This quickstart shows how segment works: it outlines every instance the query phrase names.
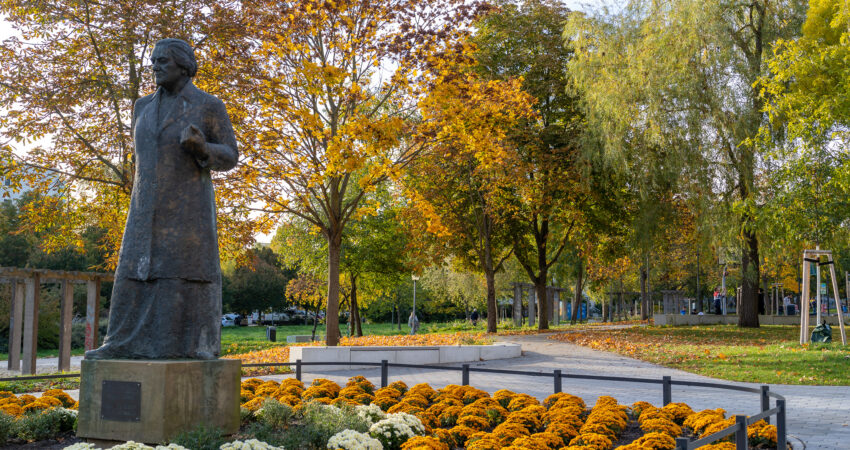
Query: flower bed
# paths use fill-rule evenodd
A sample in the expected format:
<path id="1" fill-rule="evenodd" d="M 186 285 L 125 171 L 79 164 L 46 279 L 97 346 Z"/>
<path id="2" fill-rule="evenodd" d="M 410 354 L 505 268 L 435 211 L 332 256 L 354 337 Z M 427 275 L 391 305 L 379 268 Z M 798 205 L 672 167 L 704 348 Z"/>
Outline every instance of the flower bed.
<path id="1" fill-rule="evenodd" d="M 26 394 L 18 396 L 8 391 L 0 391 L 0 446 L 9 441 L 22 442 L 49 439 L 61 434 L 72 431 L 76 420 L 78 403 L 64 391 L 57 389 L 53 389 L 45 392 L 38 397 Z"/>
<path id="2" fill-rule="evenodd" d="M 685 403 L 672 403 L 660 408 L 644 402 L 621 406 L 613 397 L 601 396 L 590 410 L 581 398 L 565 393 L 552 394 L 542 402 L 526 394 L 501 389 L 492 395 L 473 387 L 450 385 L 436 391 L 425 383 L 409 387 L 399 380 L 379 390 L 363 377 L 353 377 L 344 388 L 329 380 L 317 378 L 309 387 L 292 378 L 279 383 L 254 379 L 243 381 L 242 399 L 246 417 L 252 411 L 261 411 L 270 400 L 287 406 L 297 411 L 312 403 L 348 408 L 371 423 L 368 433 L 356 432 L 335 435 L 328 443 L 328 448 L 378 448 L 369 438 L 379 441 L 384 449 L 411 450 L 465 448 L 472 450 L 509 449 L 573 449 L 577 450 L 634 449 L 675 449 L 675 437 L 704 437 L 734 424 L 734 418 L 727 419 L 722 409 L 695 412 Z M 759 448 L 776 447 L 776 427 L 760 421 L 749 427 L 748 433 L 751 446 Z M 703 449 L 711 450 L 735 449 L 730 437 Z M 638 430 L 630 437 L 624 434 L 627 429 Z M 422 426 L 418 428 L 412 418 L 418 419 Z"/>

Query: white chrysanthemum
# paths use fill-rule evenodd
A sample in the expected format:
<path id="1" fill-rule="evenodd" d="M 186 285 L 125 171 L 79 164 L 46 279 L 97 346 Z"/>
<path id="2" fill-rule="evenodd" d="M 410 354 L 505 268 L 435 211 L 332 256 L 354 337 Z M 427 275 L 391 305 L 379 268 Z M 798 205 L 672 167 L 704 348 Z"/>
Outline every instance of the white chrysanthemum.
<path id="1" fill-rule="evenodd" d="M 336 434 L 330 438 L 327 444 L 327 449 L 360 450 L 382 450 L 383 446 L 380 441 L 362 433 L 349 429 Z"/>
<path id="2" fill-rule="evenodd" d="M 424 435 L 426 431 L 425 428 L 420 419 L 413 415 L 407 413 L 401 412 L 391 414 L 387 414 L 386 418 L 396 418 L 404 423 L 410 427 L 413 432 L 417 435 Z"/>
<path id="3" fill-rule="evenodd" d="M 396 448 L 409 439 L 415 436 L 416 432 L 407 424 L 405 420 L 399 417 L 394 417 L 388 416 L 388 417 L 376 423 L 371 426 L 369 432 L 371 436 L 379 440 L 385 448 Z"/>
<path id="4" fill-rule="evenodd" d="M 380 407 L 374 404 L 368 405 L 359 405 L 355 406 L 355 410 L 358 416 L 366 420 L 370 426 L 375 423 L 385 418 L 386 414 Z"/>
<path id="5" fill-rule="evenodd" d="M 111 450 L 153 450 L 154 448 L 141 443 L 139 443 L 132 441 L 128 441 L 123 444 L 121 444 L 111 447 Z"/>
<path id="6" fill-rule="evenodd" d="M 244 441 L 235 441 L 224 444 L 220 447 L 220 450 L 284 450 L 284 447 L 277 447 L 255 439 L 251 439 Z"/>
<path id="7" fill-rule="evenodd" d="M 85 450 L 94 449 L 96 448 L 94 444 L 88 443 L 77 443 L 70 446 L 65 447 L 63 450 Z"/>

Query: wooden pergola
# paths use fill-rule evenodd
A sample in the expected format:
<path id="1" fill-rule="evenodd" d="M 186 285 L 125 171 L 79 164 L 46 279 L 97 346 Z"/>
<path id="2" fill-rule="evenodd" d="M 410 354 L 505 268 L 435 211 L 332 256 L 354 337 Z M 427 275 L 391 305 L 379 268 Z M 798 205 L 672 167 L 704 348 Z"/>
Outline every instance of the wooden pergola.
<path id="1" fill-rule="evenodd" d="M 89 350 L 98 347 L 99 294 L 102 281 L 113 281 L 113 273 L 84 272 L 6 267 L 0 267 L 0 282 L 11 284 L 11 292 L 8 370 L 19 370 L 24 374 L 36 374 L 39 308 L 41 297 L 41 285 L 53 283 L 61 284 L 60 305 L 59 346 L 58 371 L 63 372 L 70 370 L 71 342 L 71 326 L 73 314 L 73 284 L 85 284 L 87 291 L 85 336 L 85 349 Z"/>

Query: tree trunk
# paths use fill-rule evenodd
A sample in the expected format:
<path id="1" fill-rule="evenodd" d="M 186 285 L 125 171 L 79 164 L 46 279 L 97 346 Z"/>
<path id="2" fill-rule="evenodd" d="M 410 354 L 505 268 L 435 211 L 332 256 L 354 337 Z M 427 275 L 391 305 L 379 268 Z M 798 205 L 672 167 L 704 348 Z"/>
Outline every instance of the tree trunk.
<path id="1" fill-rule="evenodd" d="M 640 277 L 641 299 L 641 320 L 647 320 L 650 316 L 649 312 L 649 307 L 650 303 L 649 294 L 647 289 L 648 273 L 646 263 L 643 263 L 640 269 Z"/>
<path id="2" fill-rule="evenodd" d="M 350 310 L 349 320 L 353 325 L 353 332 L 355 336 L 363 336 L 359 312 L 359 306 L 357 299 L 356 276 L 352 274 L 351 277 L 351 287 Z"/>
<path id="3" fill-rule="evenodd" d="M 326 321 L 326 346 L 337 346 L 339 341 L 339 313 L 340 277 L 341 233 L 338 231 L 328 235 L 328 287 Z"/>
<path id="4" fill-rule="evenodd" d="M 498 317 L 496 301 L 495 278 L 495 272 L 492 270 L 487 270 L 485 273 L 487 288 L 487 333 L 497 333 L 497 321 Z"/>
<path id="5" fill-rule="evenodd" d="M 548 299 L 546 285 L 546 280 L 545 271 L 541 271 L 541 275 L 535 283 L 535 287 L 537 296 L 537 307 L 538 330 L 545 330 L 549 329 L 548 312 Z"/>
<path id="6" fill-rule="evenodd" d="M 579 315 L 579 311 L 581 307 L 581 303 L 583 299 L 582 295 L 583 287 L 583 278 L 584 270 L 583 261 L 579 260 L 579 266 L 576 278 L 575 292 L 571 308 L 571 324 L 576 324 Z"/>
<path id="7" fill-rule="evenodd" d="M 758 241 L 754 231 L 745 228 L 743 233 L 745 241 L 745 247 L 742 253 L 742 291 L 741 300 L 738 306 L 738 323 L 739 327 L 759 327 L 758 312 L 759 259 L 758 250 Z"/>
<path id="8" fill-rule="evenodd" d="M 321 303 L 317 302 L 315 307 L 313 309 L 314 316 L 313 319 L 313 326 L 312 330 L 311 341 L 315 341 L 318 322 L 318 314 L 321 308 Z M 332 334 L 327 330 L 327 326 L 326 325 L 326 335 Z"/>

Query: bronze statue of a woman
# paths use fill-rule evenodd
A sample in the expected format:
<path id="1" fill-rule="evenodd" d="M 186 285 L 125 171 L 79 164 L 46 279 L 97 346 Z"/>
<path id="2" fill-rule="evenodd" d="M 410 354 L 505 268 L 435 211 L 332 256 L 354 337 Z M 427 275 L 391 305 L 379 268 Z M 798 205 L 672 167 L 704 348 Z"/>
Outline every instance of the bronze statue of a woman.
<path id="1" fill-rule="evenodd" d="M 130 206 L 117 266 L 105 341 L 100 348 L 86 352 L 86 359 L 215 359 L 220 352 L 221 276 L 216 230 L 216 216 L 211 170 L 226 171 L 235 167 L 238 157 L 236 142 L 229 117 L 222 101 L 194 87 L 192 80 L 198 68 L 192 47 L 181 39 L 166 39 L 158 41 L 151 56 L 153 73 L 158 88 L 156 92 L 135 101 L 132 128 L 135 146 L 135 174 Z"/>

